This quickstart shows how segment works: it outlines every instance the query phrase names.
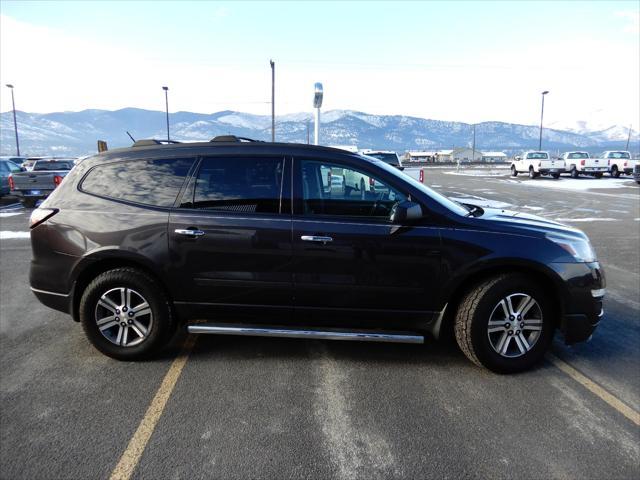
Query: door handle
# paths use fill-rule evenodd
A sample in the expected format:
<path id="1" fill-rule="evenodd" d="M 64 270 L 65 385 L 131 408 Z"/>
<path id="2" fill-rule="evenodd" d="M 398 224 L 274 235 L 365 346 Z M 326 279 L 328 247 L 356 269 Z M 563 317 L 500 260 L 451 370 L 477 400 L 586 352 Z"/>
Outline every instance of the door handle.
<path id="1" fill-rule="evenodd" d="M 175 229 L 174 231 L 176 234 L 191 237 L 197 237 L 205 235 L 205 232 L 201 230 L 195 229 Z"/>
<path id="2" fill-rule="evenodd" d="M 332 237 L 324 236 L 308 236 L 304 235 L 300 237 L 302 241 L 315 242 L 321 243 L 325 244 L 333 241 Z"/>

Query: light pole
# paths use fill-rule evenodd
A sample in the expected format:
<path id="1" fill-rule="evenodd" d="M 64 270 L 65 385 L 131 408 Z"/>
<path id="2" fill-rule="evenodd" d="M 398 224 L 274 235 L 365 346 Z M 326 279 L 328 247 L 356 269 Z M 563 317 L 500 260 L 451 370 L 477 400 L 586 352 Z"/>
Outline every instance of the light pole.
<path id="1" fill-rule="evenodd" d="M 272 123 L 272 142 L 275 142 L 275 64 L 273 60 L 270 60 L 271 71 L 272 81 L 271 109 Z"/>
<path id="2" fill-rule="evenodd" d="M 20 149 L 19 144 L 18 133 L 16 117 L 16 113 L 14 95 L 14 90 L 13 92 L 14 86 L 11 84 L 6 84 L 6 88 L 7 86 L 11 91 L 12 102 L 13 112 L 14 130 L 15 132 L 16 146 L 17 155 L 19 158 L 20 154 Z"/>
<path id="3" fill-rule="evenodd" d="M 169 124 L 168 102 L 168 87 L 163 85 L 162 89 L 164 90 L 165 94 L 166 115 L 166 119 L 167 137 L 167 141 L 170 141 Z"/>
<path id="4" fill-rule="evenodd" d="M 543 91 L 541 95 L 542 96 L 541 117 L 540 125 L 539 142 L 539 150 L 541 150 L 542 140 L 543 119 L 544 111 L 544 103 L 545 95 L 549 93 L 549 91 Z"/>
<path id="5" fill-rule="evenodd" d="M 314 133 L 315 135 L 314 144 L 317 145 L 319 144 L 319 136 L 320 114 L 320 109 L 322 105 L 323 97 L 323 87 L 321 83 L 315 83 L 314 88 L 314 100 L 313 105 L 315 109 L 315 122 Z"/>

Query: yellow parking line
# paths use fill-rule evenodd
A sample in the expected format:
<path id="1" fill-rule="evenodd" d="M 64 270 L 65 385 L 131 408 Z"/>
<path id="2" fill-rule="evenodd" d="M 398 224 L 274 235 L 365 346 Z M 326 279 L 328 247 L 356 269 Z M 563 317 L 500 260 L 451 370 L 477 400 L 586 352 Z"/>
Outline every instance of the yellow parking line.
<path id="1" fill-rule="evenodd" d="M 191 335 L 187 339 L 181 352 L 171 365 L 138 427 L 131 439 L 127 447 L 110 476 L 110 480 L 128 480 L 131 476 L 139 461 L 173 390 L 191 351 L 195 343 L 197 336 Z"/>
<path id="2" fill-rule="evenodd" d="M 616 397 L 565 362 L 551 354 L 547 354 L 547 358 L 558 368 L 590 391 L 633 422 L 640 427 L 640 413 L 635 410 L 624 403 Z"/>

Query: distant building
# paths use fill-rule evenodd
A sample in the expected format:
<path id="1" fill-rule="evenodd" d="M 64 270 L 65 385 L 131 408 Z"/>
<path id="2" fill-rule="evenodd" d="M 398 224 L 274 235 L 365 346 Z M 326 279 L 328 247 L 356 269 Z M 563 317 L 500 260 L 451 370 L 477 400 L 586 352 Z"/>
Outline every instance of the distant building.
<path id="1" fill-rule="evenodd" d="M 488 162 L 492 163 L 497 162 L 506 162 L 508 158 L 507 154 L 503 152 L 482 152 L 482 161 L 484 162 Z"/>
<path id="2" fill-rule="evenodd" d="M 436 162 L 451 162 L 452 160 L 452 156 L 453 150 L 439 150 L 436 154 Z"/>
<path id="3" fill-rule="evenodd" d="M 436 151 L 410 151 L 405 154 L 404 160 L 408 162 L 434 162 L 436 157 Z"/>
<path id="4" fill-rule="evenodd" d="M 451 156 L 451 161 L 456 162 L 464 162 L 481 161 L 482 157 L 482 153 L 478 150 L 473 150 L 472 148 L 464 147 L 453 149 Z"/>

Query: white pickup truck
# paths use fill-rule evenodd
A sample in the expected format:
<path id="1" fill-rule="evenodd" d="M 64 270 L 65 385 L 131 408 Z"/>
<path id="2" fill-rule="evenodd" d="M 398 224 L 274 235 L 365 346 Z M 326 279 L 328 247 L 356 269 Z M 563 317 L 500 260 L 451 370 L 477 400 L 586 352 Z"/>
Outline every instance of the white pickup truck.
<path id="1" fill-rule="evenodd" d="M 565 162 L 565 167 L 572 178 L 578 178 L 580 174 L 593 176 L 596 178 L 601 178 L 609 169 L 607 162 L 608 161 L 597 158 L 591 158 L 588 152 L 580 151 L 572 151 L 563 153 L 561 157 Z"/>
<path id="2" fill-rule="evenodd" d="M 622 172 L 627 175 L 630 175 L 633 171 L 634 165 L 638 162 L 635 160 L 631 160 L 631 156 L 629 151 L 606 151 L 601 155 L 601 160 L 606 160 L 610 174 L 610 176 L 618 178 Z"/>
<path id="3" fill-rule="evenodd" d="M 520 173 L 528 173 L 530 178 L 536 178 L 541 175 L 550 175 L 556 179 L 560 177 L 560 174 L 565 172 L 565 162 L 561 159 L 552 159 L 547 151 L 528 151 L 519 156 L 516 156 L 511 165 L 511 175 L 515 177 Z"/>

